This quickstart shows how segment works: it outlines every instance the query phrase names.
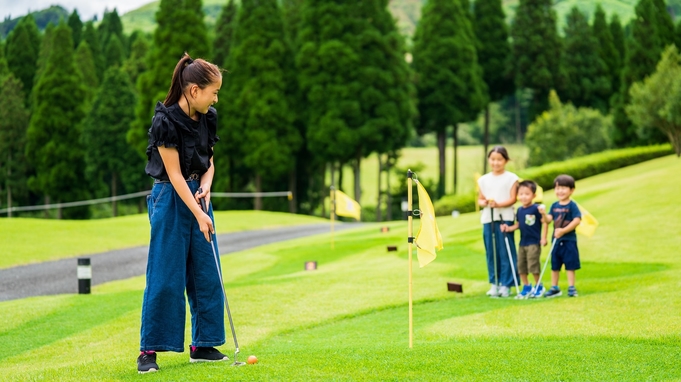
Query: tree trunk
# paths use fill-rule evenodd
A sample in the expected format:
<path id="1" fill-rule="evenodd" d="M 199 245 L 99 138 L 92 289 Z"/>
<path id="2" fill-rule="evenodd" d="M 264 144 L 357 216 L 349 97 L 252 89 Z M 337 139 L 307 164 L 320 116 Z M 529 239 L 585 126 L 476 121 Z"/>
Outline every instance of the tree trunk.
<path id="1" fill-rule="evenodd" d="M 115 172 L 112 174 L 111 187 L 111 191 L 112 197 L 116 197 L 117 195 L 117 175 Z M 112 202 L 112 213 L 113 217 L 117 217 L 117 201 L 114 199 Z"/>
<path id="2" fill-rule="evenodd" d="M 258 211 L 262 210 L 262 198 L 259 194 L 255 196 L 254 201 L 254 209 Z M 261 180 L 261 175 L 256 173 L 255 178 L 255 182 L 256 192 L 259 193 L 262 191 Z"/>
<path id="3" fill-rule="evenodd" d="M 445 193 L 445 173 L 446 165 L 445 161 L 446 139 L 446 129 L 438 132 L 437 135 L 437 139 L 439 159 L 439 171 L 438 194 L 438 198 L 442 197 Z"/>
<path id="4" fill-rule="evenodd" d="M 360 172 L 361 158 L 362 158 L 360 154 L 359 153 L 356 159 L 353 164 L 354 186 L 354 192 L 355 200 L 360 204 L 361 196 Z"/>
<path id="5" fill-rule="evenodd" d="M 289 191 L 291 192 L 291 196 L 289 200 L 289 212 L 295 214 L 297 209 L 296 210 L 297 202 L 297 192 L 296 188 L 297 182 L 297 173 L 295 167 L 289 174 Z"/>
<path id="6" fill-rule="evenodd" d="M 49 195 L 45 195 L 44 198 L 44 204 L 46 205 L 50 203 L 50 199 Z M 44 218 L 49 218 L 49 209 L 44 209 Z"/>
<path id="7" fill-rule="evenodd" d="M 453 125 L 453 163 L 453 193 L 456 194 L 457 192 L 458 168 L 457 163 L 458 154 L 457 156 L 458 146 L 458 122 Z"/>
<path id="8" fill-rule="evenodd" d="M 383 169 L 382 162 L 382 158 L 381 154 L 377 154 L 378 162 L 378 193 L 376 209 L 376 221 L 378 222 L 382 221 L 382 210 L 381 206 L 382 194 L 382 173 Z"/>
<path id="9" fill-rule="evenodd" d="M 487 174 L 487 170 L 488 160 L 487 155 L 489 148 L 489 126 L 490 120 L 489 107 L 488 103 L 485 109 L 484 131 L 483 142 L 484 146 L 483 165 L 483 174 Z"/>
<path id="10" fill-rule="evenodd" d="M 517 143 L 521 143 L 522 141 L 522 127 L 521 129 L 520 106 L 519 95 L 521 91 L 522 90 L 518 90 L 515 94 L 515 106 L 516 128 L 516 137 Z"/>
<path id="11" fill-rule="evenodd" d="M 336 177 L 332 177 L 331 185 L 335 187 L 337 189 L 342 190 L 343 188 L 343 170 L 344 164 L 341 162 L 339 162 L 338 171 L 338 183 L 334 183 Z M 335 169 L 335 163 L 332 163 L 332 174 Z"/>
<path id="12" fill-rule="evenodd" d="M 390 164 L 390 160 L 389 157 L 386 163 L 386 167 L 387 165 L 386 172 L 386 180 L 387 186 L 386 184 L 387 192 L 387 198 L 386 205 L 387 203 L 386 214 L 386 219 L 389 221 L 393 220 L 392 219 L 392 198 L 390 186 L 390 175 L 392 168 Z"/>
<path id="13" fill-rule="evenodd" d="M 228 160 L 229 172 L 229 187 L 228 192 L 235 192 L 235 184 L 234 177 L 235 179 L 234 161 L 232 157 L 230 156 Z"/>
<path id="14" fill-rule="evenodd" d="M 6 182 L 7 196 L 7 204 L 8 212 L 7 217 L 10 218 L 12 217 L 12 196 L 10 183 L 11 175 L 11 153 L 12 152 L 8 153 L 7 170 L 7 178 Z"/>
<path id="15" fill-rule="evenodd" d="M 327 195 L 326 178 L 326 174 L 327 170 L 326 165 L 322 165 L 322 174 L 323 172 L 321 179 L 322 179 L 321 188 L 321 213 L 322 217 L 326 217 L 325 195 Z"/>

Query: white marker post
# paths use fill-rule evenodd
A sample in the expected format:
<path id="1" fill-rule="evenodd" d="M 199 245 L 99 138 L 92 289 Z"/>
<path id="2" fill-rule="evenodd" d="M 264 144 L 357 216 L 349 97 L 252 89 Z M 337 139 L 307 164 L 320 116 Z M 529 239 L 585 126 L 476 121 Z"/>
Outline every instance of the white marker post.
<path id="1" fill-rule="evenodd" d="M 78 293 L 81 294 L 90 294 L 91 289 L 91 285 L 92 271 L 90 258 L 78 258 L 77 263 Z"/>

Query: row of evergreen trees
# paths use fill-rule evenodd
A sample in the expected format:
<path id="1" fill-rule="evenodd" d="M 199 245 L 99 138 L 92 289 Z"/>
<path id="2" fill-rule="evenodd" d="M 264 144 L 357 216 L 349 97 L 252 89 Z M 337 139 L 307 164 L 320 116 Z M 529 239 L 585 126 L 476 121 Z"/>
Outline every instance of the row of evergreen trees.
<path id="1" fill-rule="evenodd" d="M 424 7 L 409 53 L 384 0 L 353 2 L 338 0 L 257 0 L 227 1 L 215 25 L 215 38 L 211 42 L 199 0 L 162 0 L 156 16 L 157 28 L 151 37 L 138 32 L 125 36 L 117 11 L 107 12 L 98 27 L 91 22 L 83 24 L 76 10 L 65 23 L 48 27 L 42 36 L 29 15 L 21 20 L 0 49 L 0 76 L 3 82 L 0 121 L 0 157 L 0 186 L 9 203 L 35 203 L 37 197 L 60 202 L 148 189 L 149 183 L 143 173 L 146 136 L 155 103 L 165 97 L 174 65 L 185 50 L 193 57 L 204 57 L 227 69 L 218 105 L 220 142 L 216 146 L 215 191 L 229 191 L 291 189 L 296 197 L 288 204 L 272 200 L 239 201 L 215 200 L 218 208 L 253 207 L 313 213 L 321 206 L 329 184 L 326 174 L 330 165 L 333 183 L 342 185 L 342 165 L 354 168 L 354 197 L 361 198 L 360 159 L 377 152 L 383 172 L 389 169 L 413 132 L 437 134 L 440 151 L 439 195 L 444 194 L 444 149 L 450 125 L 456 138 L 458 126 L 485 112 L 485 146 L 488 142 L 489 106 L 491 102 L 519 102 L 519 94 L 531 93 L 530 118 L 548 107 L 548 94 L 554 88 L 564 101 L 615 115 L 617 145 L 624 146 L 659 140 L 659 136 L 640 136 L 624 112 L 631 84 L 652 73 L 664 47 L 681 39 L 681 27 L 675 27 L 662 0 L 639 0 L 635 19 L 624 29 L 615 14 L 609 21 L 599 6 L 592 19 L 575 8 L 568 16 L 563 36 L 559 35 L 551 0 L 521 0 L 511 26 L 507 25 L 500 0 L 429 0 Z M 87 209 L 64 210 L 66 216 L 87 217 Z"/>

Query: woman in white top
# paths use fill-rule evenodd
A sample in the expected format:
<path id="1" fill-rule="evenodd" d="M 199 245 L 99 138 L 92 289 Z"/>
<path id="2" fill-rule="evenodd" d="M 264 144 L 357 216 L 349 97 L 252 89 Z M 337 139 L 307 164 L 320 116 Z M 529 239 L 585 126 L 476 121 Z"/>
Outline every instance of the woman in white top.
<path id="1" fill-rule="evenodd" d="M 494 297 L 508 297 L 510 293 L 510 287 L 514 285 L 514 278 L 513 271 L 516 267 L 511 265 L 500 227 L 501 224 L 513 224 L 515 217 L 513 206 L 516 202 L 519 177 L 515 174 L 505 170 L 505 166 L 509 160 L 508 152 L 503 146 L 496 146 L 488 153 L 488 162 L 492 171 L 479 178 L 478 183 L 479 188 L 478 203 L 483 209 L 481 219 L 483 226 L 483 236 L 485 245 L 489 280 L 491 287 L 487 295 Z M 518 262 L 513 235 L 508 235 L 513 264 Z"/>

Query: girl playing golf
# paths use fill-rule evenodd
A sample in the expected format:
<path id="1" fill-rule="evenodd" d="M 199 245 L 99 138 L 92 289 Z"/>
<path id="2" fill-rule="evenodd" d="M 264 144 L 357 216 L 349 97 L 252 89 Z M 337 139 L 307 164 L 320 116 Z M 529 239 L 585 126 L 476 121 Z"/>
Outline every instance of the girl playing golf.
<path id="1" fill-rule="evenodd" d="M 190 362 L 222 361 L 228 359 L 214 347 L 225 343 L 223 296 L 210 241 L 214 229 L 210 193 L 214 174 L 213 157 L 213 146 L 219 139 L 217 135 L 217 114 L 212 105 L 218 101 L 218 92 L 222 84 L 222 74 L 217 66 L 201 59 L 193 60 L 186 52 L 175 67 L 169 91 L 163 103 L 158 101 L 149 134 L 146 173 L 154 179 L 151 195 L 147 199 L 151 230 L 145 288 L 142 307 L 140 353 L 137 361 L 139 373 L 157 371 L 156 352 L 170 351 L 184 352 L 186 291 L 191 313 L 192 339 L 190 350 Z M 202 197 L 208 203 L 208 213 L 204 212 L 199 204 Z"/>
<path id="2" fill-rule="evenodd" d="M 506 149 L 501 146 L 496 146 L 488 154 L 488 162 L 492 171 L 479 178 L 478 183 L 479 192 L 478 197 L 478 203 L 483 209 L 481 219 L 483 226 L 483 236 L 486 252 L 489 283 L 492 285 L 487 295 L 494 297 L 508 297 L 510 293 L 510 287 L 514 285 L 514 271 L 517 256 L 513 236 L 509 235 L 510 256 L 505 245 L 505 239 L 500 229 L 501 224 L 512 225 L 515 219 L 513 205 L 517 202 L 518 176 L 511 172 L 505 170 L 505 166 L 510 159 Z"/>

